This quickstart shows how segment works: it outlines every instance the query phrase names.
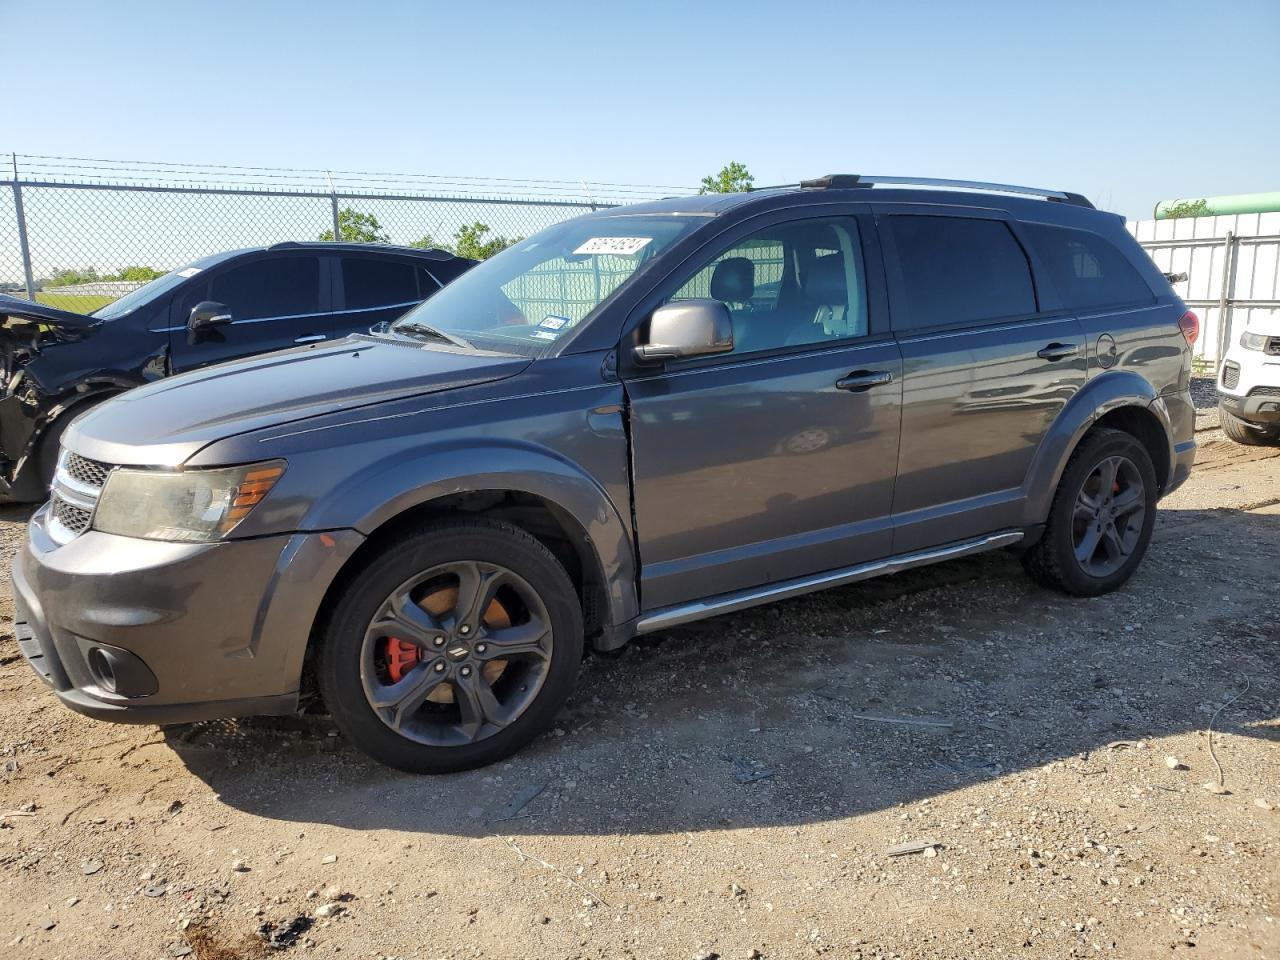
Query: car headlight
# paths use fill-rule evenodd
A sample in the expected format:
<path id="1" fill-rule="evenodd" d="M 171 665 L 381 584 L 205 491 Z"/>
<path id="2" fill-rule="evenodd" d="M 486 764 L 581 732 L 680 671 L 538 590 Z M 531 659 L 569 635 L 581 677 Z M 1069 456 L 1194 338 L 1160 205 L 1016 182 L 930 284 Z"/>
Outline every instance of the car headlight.
<path id="1" fill-rule="evenodd" d="M 138 538 L 172 541 L 213 541 L 225 537 L 262 501 L 284 472 L 286 461 L 277 460 L 229 468 L 185 470 L 177 472 L 120 468 L 110 472 L 93 516 L 92 527 L 102 532 Z"/>
<path id="2" fill-rule="evenodd" d="M 1261 351 L 1265 349 L 1269 338 L 1262 334 L 1247 332 L 1243 332 L 1240 338 L 1239 343 L 1244 349 Z"/>

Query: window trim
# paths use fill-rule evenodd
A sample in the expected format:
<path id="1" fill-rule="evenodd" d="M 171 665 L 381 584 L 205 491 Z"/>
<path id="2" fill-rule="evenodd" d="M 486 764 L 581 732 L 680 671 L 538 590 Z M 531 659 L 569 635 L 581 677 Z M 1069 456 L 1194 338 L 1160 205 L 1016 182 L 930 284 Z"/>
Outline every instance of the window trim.
<path id="1" fill-rule="evenodd" d="M 805 203 L 780 208 L 741 219 L 706 237 L 702 243 L 686 254 L 644 294 L 627 315 L 619 343 L 619 365 L 626 379 L 639 379 L 748 362 L 807 355 L 890 341 L 894 336 L 890 329 L 884 263 L 878 234 L 870 206 L 864 203 Z M 636 364 L 631 351 L 651 314 L 712 260 L 754 234 L 771 227 L 797 222 L 845 218 L 854 221 L 860 241 L 868 316 L 868 331 L 865 335 L 767 348 L 744 353 L 731 353 L 669 361 L 662 365 Z M 687 269 L 691 262 L 697 262 L 695 269 Z"/>
<path id="2" fill-rule="evenodd" d="M 1056 293 L 1050 296 L 1037 277 L 1039 264 L 1029 249 L 1026 240 L 1016 228 L 1016 220 L 1003 212 L 979 208 L 900 205 L 896 204 L 878 208 L 875 219 L 884 252 L 890 299 L 890 321 L 895 338 L 905 338 L 964 330 L 1006 326 L 1063 315 Z M 1034 310 L 1027 313 L 1019 312 L 974 320 L 970 319 L 925 326 L 911 326 L 907 290 L 891 218 L 902 216 L 928 216 L 952 219 L 997 221 L 1004 225 L 1025 260 L 1033 296 Z"/>

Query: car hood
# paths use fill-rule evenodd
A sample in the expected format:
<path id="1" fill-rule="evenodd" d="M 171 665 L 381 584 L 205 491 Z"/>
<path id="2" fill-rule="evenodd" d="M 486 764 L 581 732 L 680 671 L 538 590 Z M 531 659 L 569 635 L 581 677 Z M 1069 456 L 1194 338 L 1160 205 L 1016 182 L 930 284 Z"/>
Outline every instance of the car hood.
<path id="1" fill-rule="evenodd" d="M 525 358 L 382 337 L 355 336 L 329 344 L 297 348 L 218 365 L 173 377 L 129 391 L 91 410 L 70 427 L 64 443 L 81 455 L 107 463 L 158 466 L 177 466 L 207 444 L 238 434 L 359 407 L 493 381 L 515 375 L 532 362 Z"/>
<path id="2" fill-rule="evenodd" d="M 1272 337 L 1280 337 L 1280 315 L 1274 314 L 1268 316 L 1262 311 L 1251 311 L 1254 315 L 1248 319 L 1245 329 L 1249 332 Z"/>
<path id="3" fill-rule="evenodd" d="M 51 307 L 35 302 L 0 293 L 0 325 L 7 324 L 10 319 L 30 321 L 34 321 L 69 332 L 83 332 L 103 322 L 93 317 Z"/>

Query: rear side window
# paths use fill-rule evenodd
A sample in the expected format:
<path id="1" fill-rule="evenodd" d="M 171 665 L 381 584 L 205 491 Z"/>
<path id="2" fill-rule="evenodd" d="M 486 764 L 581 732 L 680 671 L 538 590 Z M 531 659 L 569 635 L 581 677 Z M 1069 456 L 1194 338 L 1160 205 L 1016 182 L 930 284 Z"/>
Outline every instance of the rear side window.
<path id="1" fill-rule="evenodd" d="M 997 220 L 928 216 L 899 215 L 889 218 L 898 257 L 906 304 L 894 306 L 894 326 L 898 329 L 915 329 L 944 326 L 959 326 L 993 319 L 1031 315 L 1037 310 L 1030 269 L 1025 254 L 1006 224 Z"/>
<path id="2" fill-rule="evenodd" d="M 388 259 L 344 258 L 341 263 L 346 309 L 358 309 L 412 303 L 420 299 L 414 267 L 411 263 Z"/>
<path id="3" fill-rule="evenodd" d="M 1022 225 L 1037 256 L 1047 271 L 1054 286 L 1068 309 L 1091 308 L 1150 302 L 1154 299 L 1152 292 L 1136 269 L 1116 247 L 1100 236 L 1083 230 L 1029 223 Z"/>
<path id="4" fill-rule="evenodd" d="M 235 320 L 272 318 L 317 313 L 319 308 L 319 260 L 315 257 L 270 257 L 227 269 L 215 277 L 211 282 L 210 299 L 228 305 Z"/>

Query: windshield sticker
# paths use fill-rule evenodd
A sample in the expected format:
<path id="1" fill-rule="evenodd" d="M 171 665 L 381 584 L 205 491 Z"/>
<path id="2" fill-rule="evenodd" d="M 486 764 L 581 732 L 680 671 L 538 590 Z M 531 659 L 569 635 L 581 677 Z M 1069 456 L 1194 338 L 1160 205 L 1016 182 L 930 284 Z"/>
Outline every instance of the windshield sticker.
<path id="1" fill-rule="evenodd" d="M 201 272 L 201 268 L 192 266 L 190 266 L 177 271 L 177 275 L 184 278 L 189 278 Z"/>
<path id="2" fill-rule="evenodd" d="M 531 336 L 536 339 L 553 341 L 557 339 L 558 335 L 556 332 L 548 330 L 536 329 L 532 332 Z"/>
<path id="3" fill-rule="evenodd" d="M 544 330 L 557 331 L 561 330 L 570 324 L 571 320 L 568 318 L 552 315 L 548 315 L 538 324 L 538 328 Z"/>
<path id="4" fill-rule="evenodd" d="M 588 254 L 608 254 L 624 256 L 633 256 L 652 241 L 652 237 L 593 237 L 585 242 L 574 251 L 575 255 Z"/>

